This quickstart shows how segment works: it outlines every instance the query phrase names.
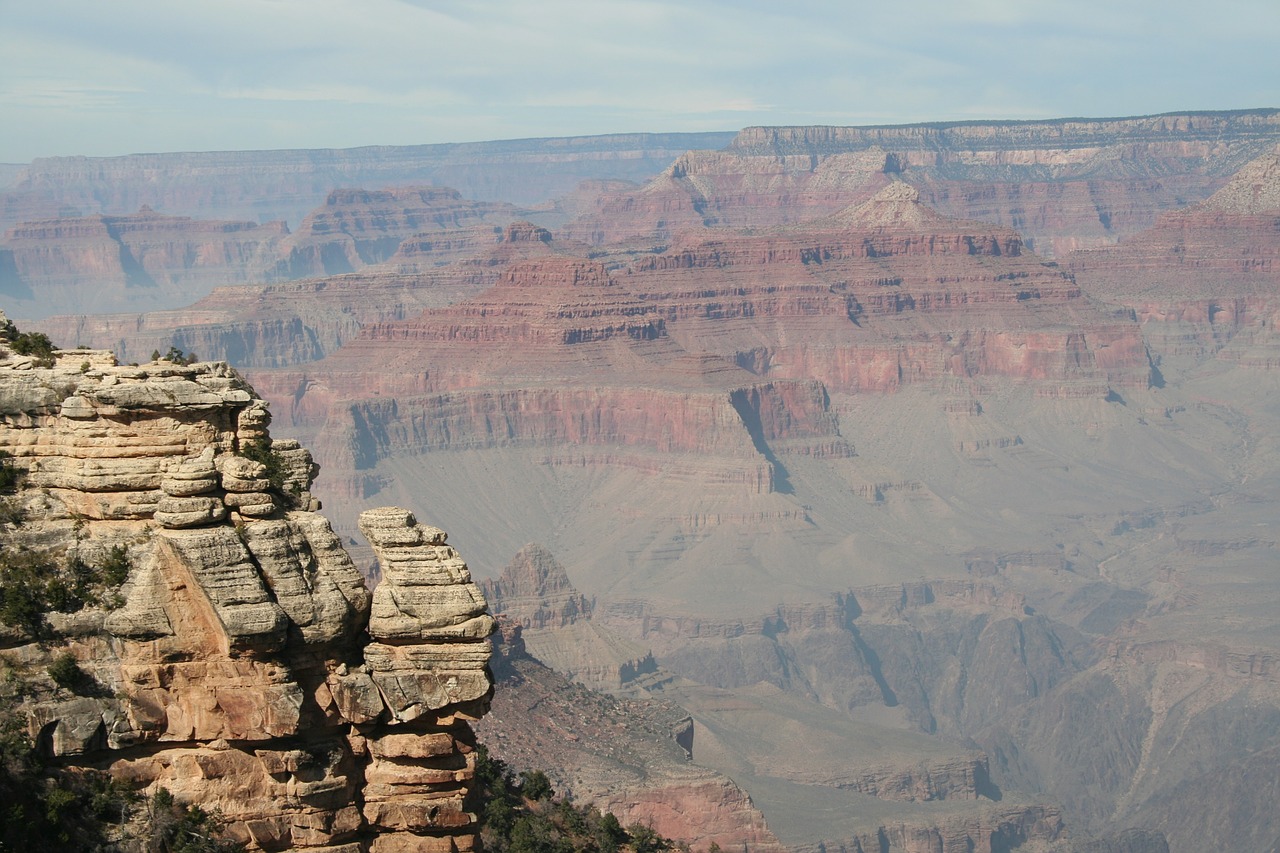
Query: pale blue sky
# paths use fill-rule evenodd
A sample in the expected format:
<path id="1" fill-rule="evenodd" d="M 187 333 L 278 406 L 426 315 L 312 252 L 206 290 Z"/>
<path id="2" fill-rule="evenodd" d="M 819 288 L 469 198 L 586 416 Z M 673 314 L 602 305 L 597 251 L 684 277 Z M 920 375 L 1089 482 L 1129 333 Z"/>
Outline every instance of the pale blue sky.
<path id="1" fill-rule="evenodd" d="M 0 0 L 0 162 L 23 162 L 44 155 L 110 155 L 148 151 L 341 147 L 643 131 L 732 130 L 754 124 L 859 124 L 949 120 L 1133 115 L 1171 111 L 1280 106 L 1280 1 L 1220 0 L 1209 2 L 1099 0 L 904 0 L 900 2 L 631 2 L 627 0 L 474 0 Z"/>

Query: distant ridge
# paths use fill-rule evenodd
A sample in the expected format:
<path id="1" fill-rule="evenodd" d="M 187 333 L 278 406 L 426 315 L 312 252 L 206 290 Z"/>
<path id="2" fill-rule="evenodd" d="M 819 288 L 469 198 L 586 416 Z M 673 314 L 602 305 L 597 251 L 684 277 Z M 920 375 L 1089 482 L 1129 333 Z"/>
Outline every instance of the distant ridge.
<path id="1" fill-rule="evenodd" d="M 863 150 L 877 145 L 892 148 L 912 143 L 929 148 L 951 148 L 962 140 L 964 147 L 985 150 L 1003 150 L 1051 139 L 1066 148 L 1097 145 L 1100 136 L 1112 136 L 1117 141 L 1149 142 L 1162 139 L 1210 140 L 1226 134 L 1236 138 L 1280 139 L 1280 108 L 1260 108 L 1243 110 L 1174 112 L 1145 116 L 1096 118 L 1078 117 L 1036 120 L 973 120 L 861 126 L 756 126 L 744 128 L 727 147 L 740 153 L 827 154 Z"/>
<path id="2" fill-rule="evenodd" d="M 468 199 L 535 205 L 569 192 L 587 179 L 642 181 L 662 171 L 679 155 L 690 149 L 721 148 L 734 138 L 733 131 L 702 133 L 638 133 L 439 144 L 371 146 L 357 148 L 143 153 L 111 157 L 66 156 L 35 159 L 0 195 L 0 229 L 37 216 L 25 214 L 43 200 L 72 206 L 82 213 L 135 213 L 143 204 L 166 214 L 222 219 L 286 220 L 294 226 L 336 188 L 378 189 L 391 186 L 432 184 L 453 187 Z"/>

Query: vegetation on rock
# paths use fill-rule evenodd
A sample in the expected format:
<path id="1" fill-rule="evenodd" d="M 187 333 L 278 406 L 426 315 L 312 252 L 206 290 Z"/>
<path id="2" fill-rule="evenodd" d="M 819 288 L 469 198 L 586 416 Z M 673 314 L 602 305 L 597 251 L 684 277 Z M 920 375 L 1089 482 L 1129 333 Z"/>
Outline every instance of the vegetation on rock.
<path id="1" fill-rule="evenodd" d="M 482 744 L 477 749 L 474 795 L 478 801 L 485 849 L 494 853 L 643 853 L 682 848 L 649 827 L 637 824 L 624 828 L 613 813 L 600 811 L 591 804 L 579 806 L 566 797 L 557 797 L 549 778 L 540 770 L 520 772 L 518 781 L 506 762 L 493 758 Z"/>
<path id="2" fill-rule="evenodd" d="M 11 320 L 6 318 L 0 326 L 0 339 L 7 343 L 8 347 L 16 354 L 33 357 L 36 365 L 42 367 L 51 367 L 54 362 L 54 355 L 56 348 L 47 334 L 36 332 L 20 332 Z"/>
<path id="3" fill-rule="evenodd" d="M 266 470 L 263 476 L 268 480 L 272 489 L 277 492 L 283 494 L 284 490 L 284 480 L 287 470 L 286 463 L 279 453 L 272 448 L 268 440 L 244 443 L 239 450 L 238 455 L 264 465 Z"/>
<path id="4" fill-rule="evenodd" d="M 87 606 L 104 605 L 110 607 L 119 604 L 118 589 L 127 577 L 130 565 L 127 547 L 118 544 L 112 548 L 100 564 L 91 565 L 75 554 L 60 563 L 49 555 L 22 549 L 7 549 L 0 553 L 0 623 L 19 629 L 29 637 L 39 639 L 47 634 L 46 614 L 50 612 L 67 613 L 77 612 Z"/>
<path id="5" fill-rule="evenodd" d="M 30 739 L 22 716 L 15 707 L 20 699 L 36 688 L 10 663 L 0 684 L 0 851 L 22 851 L 26 853 L 211 853 L 234 853 L 244 846 L 218 838 L 222 825 L 218 815 L 193 806 L 178 804 L 163 788 L 150 800 L 141 796 L 125 783 L 104 772 L 86 768 L 68 768 L 49 764 Z M 63 687 L 62 679 L 87 680 L 69 652 L 57 657 L 49 668 L 51 676 Z"/>
<path id="6" fill-rule="evenodd" d="M 199 360 L 197 355 L 193 352 L 187 353 L 175 346 L 170 346 L 167 352 L 162 355 L 158 349 L 152 351 L 150 358 L 151 362 L 162 361 L 167 361 L 179 365 L 187 366 L 195 363 Z"/>

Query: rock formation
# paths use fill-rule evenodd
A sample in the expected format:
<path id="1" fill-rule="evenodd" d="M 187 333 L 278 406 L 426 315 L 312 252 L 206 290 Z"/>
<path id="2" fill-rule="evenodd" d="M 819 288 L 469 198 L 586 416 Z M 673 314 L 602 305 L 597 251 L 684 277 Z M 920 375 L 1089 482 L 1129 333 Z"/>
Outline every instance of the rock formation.
<path id="1" fill-rule="evenodd" d="M 1100 298 L 1133 310 L 1154 357 L 1165 371 L 1182 370 L 1216 356 L 1268 367 L 1280 366 L 1280 342 L 1274 331 L 1280 310 L 1280 175 L 1280 148 L 1274 148 L 1250 162 L 1208 199 L 1186 209 L 1162 215 L 1153 227 L 1110 248 L 1072 253 L 1066 261 L 1080 285 Z"/>
<path id="2" fill-rule="evenodd" d="M 1216 113 L 1191 113 L 1120 119 L 1064 119 L 1047 121 L 938 123 L 877 127 L 756 127 L 743 129 L 722 151 L 688 153 L 655 180 L 640 188 L 612 188 L 598 194 L 593 210 L 565 228 L 576 238 L 602 243 L 656 235 L 660 241 L 692 228 L 758 226 L 797 222 L 828 215 L 869 196 L 893 174 L 919 188 L 926 202 L 951 217 L 984 221 L 1018 229 L 1029 247 L 1048 258 L 1077 249 L 1106 245 L 1151 226 L 1157 214 L 1206 198 L 1246 161 L 1262 153 L 1280 138 L 1280 115 L 1274 109 Z"/>
<path id="3" fill-rule="evenodd" d="M 531 653 L 588 686 L 677 702 L 693 720 L 695 763 L 733 778 L 783 844 L 799 849 L 1070 849 L 1116 852 L 1274 847 L 1277 752 L 1275 506 L 1280 499 L 1274 184 L 1278 112 L 1265 110 L 1094 121 L 990 122 L 884 128 L 749 128 L 726 150 L 685 153 L 648 184 L 598 182 L 498 234 L 490 223 L 405 239 L 386 261 L 335 277 L 222 289 L 189 311 L 67 321 L 59 341 L 129 341 L 131 360 L 170 345 L 242 359 L 273 406 L 276 430 L 312 448 L 327 470 L 322 492 L 341 539 L 359 539 L 359 513 L 373 501 L 429 507 L 487 580 L 532 540 L 566 565 L 570 589 L 545 559 L 524 560 L 492 586 L 530 626 L 523 636 Z M 251 469 L 209 491 L 208 465 L 193 457 L 149 495 L 176 522 L 268 506 Z M 271 642 L 273 622 L 256 617 L 237 649 Z M 428 593 L 397 580 L 395 600 L 409 607 Z M 409 660 L 389 633 L 381 660 Z M 464 625 L 474 601 L 450 597 Z M 670 801 L 653 795 L 654 821 Z"/>
<path id="4" fill-rule="evenodd" d="M 385 576 L 373 597 L 309 491 L 316 470 L 307 451 L 291 440 L 270 440 L 267 406 L 226 364 L 154 362 L 140 367 L 119 366 L 109 353 L 85 350 L 57 351 L 51 364 L 4 349 L 0 369 L 0 446 L 22 481 L 4 525 L 6 551 L 92 565 L 113 549 L 124 549 L 130 567 L 122 588 L 70 613 L 49 612 L 38 626 L 6 625 L 1 655 L 8 670 L 31 679 L 17 709 L 38 746 L 64 766 L 96 767 L 148 793 L 165 787 L 179 800 L 222 811 L 229 836 L 259 850 L 321 849 L 345 851 L 471 850 L 477 830 L 467 795 L 476 741 L 468 725 L 486 713 L 493 685 L 487 667 L 493 622 L 467 568 L 439 529 L 422 525 L 405 509 L 369 510 L 360 519 Z M 42 674 L 56 654 L 70 654 L 85 677 L 73 690 Z"/>
<path id="5" fill-rule="evenodd" d="M 589 617 L 594 605 L 574 588 L 563 567 L 545 546 L 531 542 L 518 552 L 498 579 L 484 582 L 482 586 L 493 612 L 505 615 L 509 620 L 526 629 L 563 628 Z"/>

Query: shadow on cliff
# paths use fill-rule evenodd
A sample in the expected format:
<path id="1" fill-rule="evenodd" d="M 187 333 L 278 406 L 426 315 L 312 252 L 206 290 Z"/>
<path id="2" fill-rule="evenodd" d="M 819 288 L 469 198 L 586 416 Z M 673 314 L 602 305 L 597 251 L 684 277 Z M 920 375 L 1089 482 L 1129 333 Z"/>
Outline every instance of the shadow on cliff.
<path id="1" fill-rule="evenodd" d="M 794 494 L 794 489 L 790 481 L 787 469 L 779 460 L 766 441 L 764 435 L 763 423 L 758 409 L 752 405 L 745 390 L 739 390 L 730 393 L 730 401 L 747 431 L 755 448 L 770 464 L 773 470 L 773 491 L 783 494 Z"/>

